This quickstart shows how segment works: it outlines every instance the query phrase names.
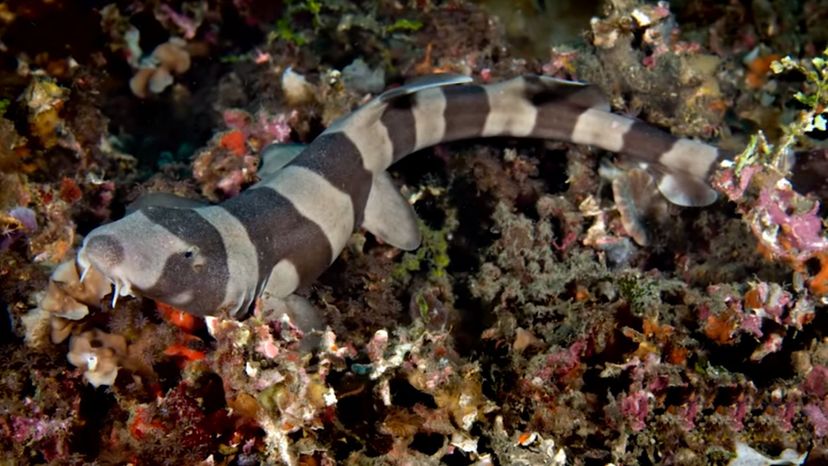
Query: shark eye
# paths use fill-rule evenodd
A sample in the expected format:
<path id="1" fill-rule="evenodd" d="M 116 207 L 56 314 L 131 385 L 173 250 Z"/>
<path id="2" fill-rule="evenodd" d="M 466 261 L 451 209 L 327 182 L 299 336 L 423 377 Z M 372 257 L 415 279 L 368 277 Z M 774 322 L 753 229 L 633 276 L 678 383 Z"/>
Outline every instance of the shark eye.
<path id="1" fill-rule="evenodd" d="M 206 258 L 201 255 L 198 246 L 191 246 L 184 250 L 181 254 L 184 259 L 188 261 L 190 265 L 195 272 L 201 272 L 206 264 Z"/>
<path id="2" fill-rule="evenodd" d="M 184 258 L 189 259 L 195 257 L 198 252 L 198 248 L 193 246 L 184 251 L 182 255 L 183 255 Z"/>

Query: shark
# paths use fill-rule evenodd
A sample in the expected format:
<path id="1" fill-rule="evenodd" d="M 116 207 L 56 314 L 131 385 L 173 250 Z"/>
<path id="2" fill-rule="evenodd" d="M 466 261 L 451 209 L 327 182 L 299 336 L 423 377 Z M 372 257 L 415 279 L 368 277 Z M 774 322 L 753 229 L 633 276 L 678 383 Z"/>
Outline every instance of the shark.
<path id="1" fill-rule="evenodd" d="M 212 205 L 160 195 L 143 203 L 119 220 L 97 227 L 86 236 L 76 258 L 83 273 L 94 267 L 115 285 L 113 301 L 119 296 L 137 293 L 202 317 L 225 312 L 238 317 L 248 312 L 259 297 L 288 301 L 298 289 L 311 284 L 335 261 L 356 229 L 363 228 L 389 245 L 406 250 L 417 249 L 421 240 L 415 212 L 396 187 L 386 170 L 397 161 L 430 146 L 457 140 L 498 137 L 550 139 L 591 146 L 620 154 L 652 174 L 662 196 L 678 206 L 707 206 L 718 197 L 708 182 L 713 170 L 729 155 L 711 144 L 674 136 L 637 119 L 612 113 L 606 98 L 596 86 L 544 76 L 526 75 L 491 84 L 479 84 L 462 75 L 434 75 L 388 90 L 338 120 L 307 145 L 275 145 L 263 151 L 259 181 L 235 197 Z"/>

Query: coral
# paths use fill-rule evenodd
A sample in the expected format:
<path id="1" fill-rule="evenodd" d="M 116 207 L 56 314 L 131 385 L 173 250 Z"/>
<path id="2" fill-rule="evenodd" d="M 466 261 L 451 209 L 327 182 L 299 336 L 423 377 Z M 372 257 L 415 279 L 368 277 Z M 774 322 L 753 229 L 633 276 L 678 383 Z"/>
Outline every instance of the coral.
<path id="1" fill-rule="evenodd" d="M 289 66 L 282 74 L 281 83 L 282 90 L 284 94 L 286 102 L 291 105 L 299 105 L 311 102 L 315 99 L 314 90 L 313 86 L 309 83 L 304 76 L 292 70 Z"/>
<path id="2" fill-rule="evenodd" d="M 228 320 L 221 320 L 210 318 L 208 322 L 208 329 L 217 341 L 219 346 L 213 358 L 218 374 L 222 377 L 231 397 L 252 397 L 249 403 L 257 407 L 248 410 L 254 413 L 256 422 L 265 429 L 264 452 L 271 461 L 280 460 L 290 465 L 295 461 L 296 453 L 287 445 L 287 436 L 293 432 L 301 431 L 310 436 L 313 431 L 322 427 L 328 415 L 328 408 L 336 403 L 337 397 L 325 381 L 326 368 L 318 373 L 310 373 L 304 365 L 297 343 L 301 340 L 301 332 L 291 325 L 288 318 L 266 323 L 255 317 L 244 323 Z M 338 350 L 329 339 L 327 345 L 331 352 L 329 356 L 323 356 L 322 368 L 334 363 L 347 353 L 347 349 Z M 325 361 L 332 357 L 334 361 Z"/>
<path id="3" fill-rule="evenodd" d="M 2 222 L 0 238 L 0 251 L 5 251 L 16 241 L 24 237 L 28 234 L 36 233 L 38 229 L 37 221 L 35 212 L 30 209 L 23 207 L 16 207 L 0 217 L 0 221 Z"/>
<path id="4" fill-rule="evenodd" d="M 824 255 L 828 245 L 819 213 L 819 202 L 801 195 L 794 190 L 790 182 L 784 176 L 788 173 L 790 152 L 794 145 L 807 139 L 806 134 L 826 125 L 819 110 L 826 102 L 826 66 L 823 59 L 817 57 L 811 61 L 811 68 L 787 57 L 771 65 L 775 73 L 794 70 L 804 74 L 810 93 L 800 92 L 794 97 L 809 108 L 798 113 L 795 119 L 783 127 L 783 137 L 775 144 L 769 142 L 762 133 L 755 135 L 745 150 L 716 174 L 714 185 L 737 203 L 745 221 L 750 227 L 762 250 L 770 259 L 788 262 L 795 270 L 802 272 L 806 269 L 805 263 L 814 258 L 818 260 Z M 819 292 L 821 288 L 820 274 L 813 276 L 812 291 Z"/>
<path id="5" fill-rule="evenodd" d="M 805 414 L 814 431 L 814 435 L 820 438 L 828 436 L 828 384 L 828 367 L 820 365 L 814 365 L 801 385 L 802 391 L 810 400 L 803 408 Z"/>
<path id="6" fill-rule="evenodd" d="M 245 187 L 258 180 L 258 171 L 261 152 L 268 144 L 287 142 L 291 133 L 290 120 L 297 117 L 297 113 L 271 115 L 261 110 L 254 116 L 242 110 L 232 109 L 224 112 L 224 121 L 231 129 L 216 134 L 204 149 L 199 152 L 193 162 L 193 177 L 200 183 L 202 194 L 209 199 L 215 201 L 235 196 Z"/>
<path id="7" fill-rule="evenodd" d="M 27 343 L 33 347 L 42 347 L 47 341 L 56 344 L 63 342 L 75 328 L 78 321 L 85 318 L 90 312 L 89 306 L 95 308 L 100 306 L 102 298 L 111 292 L 111 283 L 96 269 L 90 268 L 84 272 L 83 281 L 74 259 L 62 263 L 53 270 L 45 290 L 37 296 L 37 307 L 28 311 L 21 319 L 26 331 L 25 335 Z"/>
<path id="8" fill-rule="evenodd" d="M 471 283 L 471 289 L 497 312 L 498 324 L 484 331 L 484 339 L 499 374 L 492 382 L 506 394 L 517 389 L 522 402 L 503 413 L 506 424 L 530 418 L 530 430 L 568 438 L 570 450 L 579 448 L 571 435 L 599 435 L 606 428 L 590 423 L 586 419 L 600 413 L 607 424 L 632 433 L 627 438 L 659 436 L 659 429 L 677 436 L 693 450 L 693 435 L 708 436 L 722 421 L 732 433 L 750 429 L 750 406 L 762 405 L 744 379 L 735 374 L 706 372 L 700 378 L 687 364 L 698 355 L 699 343 L 690 333 L 681 319 L 698 319 L 709 338 L 720 344 L 734 345 L 746 336 L 754 352 L 745 356 L 757 362 L 787 347 L 779 328 L 806 328 L 815 316 L 813 300 L 801 285 L 793 292 L 776 283 L 759 282 L 743 290 L 720 287 L 696 290 L 658 275 L 639 275 L 622 269 L 612 274 L 603 268 L 579 269 L 580 260 L 589 264 L 589 256 L 578 244 L 562 252 L 562 264 L 549 247 L 543 248 L 538 244 L 555 244 L 548 212 L 535 221 L 510 212 L 501 205 L 495 211 L 496 228 L 500 233 L 487 254 L 487 260 Z M 768 421 L 777 431 L 792 432 L 790 405 L 796 401 L 782 400 L 773 403 L 778 416 Z M 593 394 L 588 382 L 595 360 L 606 361 L 600 377 L 612 380 L 610 394 L 600 389 Z M 723 401 L 704 387 L 730 385 L 738 395 Z M 606 457 L 615 461 L 630 460 L 643 453 L 628 445 L 627 452 Z M 501 344 L 510 340 L 519 353 L 502 355 Z M 495 400 L 500 406 L 513 406 L 510 399 Z M 698 317 L 687 316 L 688 307 L 697 309 Z M 629 326 L 618 331 L 618 322 L 629 321 Z M 530 346 L 524 343 L 531 328 Z M 589 424 L 594 430 L 574 428 Z M 808 409 L 816 415 L 815 404 Z M 717 414 L 710 418 L 711 406 Z M 618 350 L 627 355 L 619 359 Z"/>
<path id="9" fill-rule="evenodd" d="M 30 130 L 44 148 L 49 149 L 58 144 L 59 135 L 66 132 L 63 128 L 64 124 L 60 114 L 66 98 L 66 90 L 51 80 L 42 78 L 32 80 L 24 95 L 29 111 L 29 120 Z"/>
<path id="10" fill-rule="evenodd" d="M 190 382 L 181 382 L 166 393 L 157 403 L 136 405 L 127 425 L 129 436 L 124 442 L 135 446 L 137 457 L 145 461 L 155 461 L 159 455 L 166 455 L 192 462 L 201 461 L 208 457 L 208 452 L 216 448 L 219 442 L 230 440 L 227 436 L 234 423 L 232 418 L 224 408 L 223 400 L 216 399 L 222 395 L 220 387 L 214 387 L 215 382 L 208 373 Z M 197 398 L 203 394 L 206 398 Z"/>
<path id="11" fill-rule="evenodd" d="M 55 316 L 73 320 L 79 320 L 86 316 L 89 311 L 87 305 L 99 306 L 102 298 L 112 291 L 111 283 L 94 267 L 90 267 L 83 272 L 83 277 L 81 278 L 75 260 L 69 260 L 57 266 L 50 277 L 49 286 L 39 303 L 39 307 Z"/>
<path id="12" fill-rule="evenodd" d="M 157 46 L 149 57 L 141 62 L 140 68 L 136 72 L 130 81 L 130 88 L 135 95 L 141 98 L 145 98 L 152 94 L 160 94 L 174 82 L 174 75 L 180 75 L 186 73 L 191 65 L 191 59 L 183 41 L 172 40 Z"/>
<path id="13" fill-rule="evenodd" d="M 677 22 L 666 2 L 661 2 L 656 5 L 642 4 L 638 2 L 612 1 L 611 13 L 607 16 L 594 18 L 591 23 L 591 42 L 596 47 L 595 54 L 578 54 L 575 59 L 578 78 L 597 84 L 610 96 L 613 106 L 634 114 L 645 114 L 650 123 L 670 128 L 678 135 L 711 135 L 720 131 L 727 105 L 715 74 L 720 62 L 716 56 L 705 53 L 700 44 L 682 40 Z M 639 39 L 642 43 L 640 47 L 633 45 Z"/>
<path id="14" fill-rule="evenodd" d="M 65 370 L 62 363 L 56 367 L 48 356 L 20 347 L 6 353 L 4 357 L 4 375 L 0 388 L 0 398 L 2 406 L 0 410 L 0 442 L 3 452 L 0 458 L 14 462 L 16 457 L 35 462 L 67 462 L 77 451 L 76 435 L 83 430 L 83 409 L 82 380 Z M 26 396 L 19 396 L 22 390 L 26 391 Z"/>
<path id="15" fill-rule="evenodd" d="M 342 69 L 342 80 L 346 88 L 357 92 L 378 94 L 384 90 L 386 86 L 385 79 L 385 73 L 382 68 L 372 69 L 361 59 L 359 58 Z"/>
<path id="16" fill-rule="evenodd" d="M 712 286 L 708 288 L 710 295 L 713 299 L 699 308 L 699 317 L 705 321 L 705 332 L 710 339 L 722 344 L 734 344 L 741 333 L 752 335 L 755 339 L 765 338 L 763 348 L 757 348 L 751 359 L 758 360 L 770 353 L 778 350 L 781 343 L 779 335 L 775 333 L 766 336 L 763 327 L 766 321 L 771 321 L 785 328 L 791 327 L 801 329 L 814 320 L 815 314 L 814 304 L 809 296 L 800 289 L 795 297 L 776 283 L 759 282 L 755 284 L 741 297 L 737 291 L 728 286 Z M 720 310 L 711 312 L 711 308 Z"/>
<path id="17" fill-rule="evenodd" d="M 185 2 L 181 12 L 176 11 L 169 4 L 158 4 L 153 13 L 157 19 L 171 29 L 175 28 L 179 30 L 185 39 L 190 40 L 195 37 L 198 29 L 203 22 L 208 11 L 207 5 L 202 2 Z"/>
<path id="18" fill-rule="evenodd" d="M 15 192 L 13 188 L 15 184 L 19 184 L 19 180 L 14 175 L 17 170 L 21 168 L 21 160 L 27 151 L 26 140 L 16 130 L 13 122 L 3 117 L 0 117 L 0 136 L 4 142 L 0 147 L 0 171 L 4 177 L 3 182 L 3 190 L 0 190 L 0 206 L 4 208 L 8 208 L 12 206 L 14 202 L 7 198 Z"/>
<path id="19" fill-rule="evenodd" d="M 67 357 L 70 363 L 84 371 L 84 378 L 92 385 L 96 387 L 103 385 L 112 385 L 118 373 L 119 363 L 125 356 L 127 351 L 127 344 L 124 337 L 103 332 L 96 330 L 82 333 L 71 338 Z"/>

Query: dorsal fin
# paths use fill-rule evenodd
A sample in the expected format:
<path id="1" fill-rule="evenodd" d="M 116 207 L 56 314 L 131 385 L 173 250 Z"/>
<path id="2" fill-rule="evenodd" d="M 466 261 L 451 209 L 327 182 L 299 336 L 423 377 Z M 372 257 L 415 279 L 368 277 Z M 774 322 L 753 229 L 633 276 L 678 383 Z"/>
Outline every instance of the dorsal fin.
<path id="1" fill-rule="evenodd" d="M 266 146 L 261 152 L 261 162 L 258 171 L 259 178 L 263 179 L 271 176 L 280 170 L 298 156 L 307 146 L 306 144 L 292 143 L 276 143 Z"/>
<path id="2" fill-rule="evenodd" d="M 342 116 L 330 124 L 324 133 L 340 132 L 345 126 L 353 124 L 360 126 L 367 126 L 378 120 L 389 103 L 399 98 L 427 89 L 467 83 L 471 82 L 472 78 L 468 76 L 455 74 L 436 74 L 416 78 L 401 86 L 389 90 L 376 97 L 361 107 L 356 111 Z"/>
<path id="3" fill-rule="evenodd" d="M 148 207 L 153 206 L 184 209 L 189 209 L 207 206 L 210 203 L 180 196 L 166 192 L 149 192 L 140 196 L 126 207 L 126 215 L 130 214 L 138 210 Z"/>
<path id="4" fill-rule="evenodd" d="M 425 89 L 460 84 L 468 83 L 473 81 L 471 77 L 463 75 L 445 73 L 447 74 L 439 74 L 427 75 L 415 78 L 407 82 L 403 85 L 386 91 L 378 96 L 374 101 L 378 103 L 386 103 L 394 99 L 405 95 L 409 95 Z"/>
<path id="5" fill-rule="evenodd" d="M 413 250 L 420 246 L 421 237 L 417 222 L 417 217 L 411 206 L 399 192 L 387 172 L 374 176 L 371 190 L 369 194 L 365 210 L 363 225 L 364 228 L 386 243 L 404 250 Z"/>

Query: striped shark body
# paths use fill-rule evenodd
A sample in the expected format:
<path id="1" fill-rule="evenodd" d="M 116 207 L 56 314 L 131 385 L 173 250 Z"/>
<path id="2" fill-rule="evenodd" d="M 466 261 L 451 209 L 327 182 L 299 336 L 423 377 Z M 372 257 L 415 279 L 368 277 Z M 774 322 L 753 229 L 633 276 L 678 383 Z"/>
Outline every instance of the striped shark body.
<path id="1" fill-rule="evenodd" d="M 409 154 L 435 144 L 469 138 L 504 136 L 563 140 L 622 153 L 656 174 L 660 191 L 675 205 L 700 206 L 712 203 L 717 196 L 705 181 L 724 154 L 711 145 L 677 138 L 634 119 L 613 114 L 598 90 L 588 85 L 539 76 L 525 76 L 490 85 L 471 84 L 468 77 L 435 76 L 388 91 L 333 124 L 307 146 L 285 146 L 264 152 L 259 182 L 237 196 L 217 205 L 171 205 L 165 202 L 148 203 L 118 221 L 96 228 L 86 237 L 77 259 L 83 270 L 93 266 L 115 283 L 115 298 L 133 291 L 198 315 L 210 315 L 224 311 L 236 316 L 245 313 L 260 295 L 286 300 L 299 288 L 311 283 L 335 260 L 356 228 L 362 227 L 393 246 L 408 250 L 417 248 L 421 242 L 415 214 L 387 175 L 389 166 Z"/>

